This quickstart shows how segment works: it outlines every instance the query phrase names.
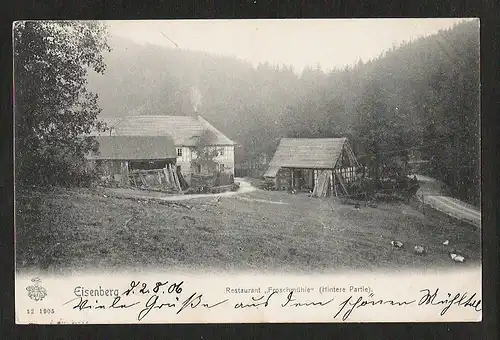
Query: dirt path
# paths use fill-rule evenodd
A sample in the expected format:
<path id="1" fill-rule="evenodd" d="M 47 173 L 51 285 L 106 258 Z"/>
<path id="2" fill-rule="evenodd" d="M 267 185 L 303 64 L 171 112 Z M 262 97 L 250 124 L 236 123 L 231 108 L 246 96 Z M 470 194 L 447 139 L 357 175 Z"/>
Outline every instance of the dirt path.
<path id="1" fill-rule="evenodd" d="M 270 204 L 277 204 L 284 205 L 288 204 L 288 203 L 280 201 L 274 201 L 270 200 L 253 198 L 241 197 L 235 197 L 236 199 L 249 202 L 256 202 Z"/>
<path id="2" fill-rule="evenodd" d="M 235 182 L 240 182 L 240 187 L 237 191 L 233 191 L 214 194 L 188 194 L 184 195 L 166 196 L 161 199 L 168 201 L 173 201 L 186 200 L 198 198 L 210 198 L 230 196 L 242 194 L 252 192 L 258 189 L 253 187 L 249 182 L 242 178 L 235 178 Z"/>
<path id="3" fill-rule="evenodd" d="M 242 178 L 235 178 L 235 182 L 240 182 L 240 187 L 237 191 L 233 191 L 214 194 L 197 194 L 175 195 L 166 195 L 161 193 L 155 192 L 144 193 L 136 190 L 127 190 L 111 189 L 112 192 L 117 193 L 121 195 L 126 196 L 137 198 L 148 199 L 152 198 L 165 201 L 181 201 L 200 198 L 209 198 L 224 197 L 238 195 L 255 191 L 258 189 L 253 186 L 246 180 Z"/>
<path id="4" fill-rule="evenodd" d="M 476 208 L 461 201 L 442 194 L 442 184 L 438 181 L 432 178 L 420 175 L 416 175 L 421 187 L 417 193 L 418 199 L 425 204 L 429 205 L 433 208 L 461 220 L 471 223 L 479 228 L 481 227 L 481 212 Z"/>

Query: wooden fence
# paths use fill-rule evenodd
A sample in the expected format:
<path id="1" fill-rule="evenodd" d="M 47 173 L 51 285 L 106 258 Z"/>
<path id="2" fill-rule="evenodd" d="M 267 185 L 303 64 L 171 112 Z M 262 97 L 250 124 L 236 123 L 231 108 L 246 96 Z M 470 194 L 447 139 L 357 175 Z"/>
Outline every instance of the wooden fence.
<path id="1" fill-rule="evenodd" d="M 234 182 L 234 178 L 232 174 L 221 172 L 215 172 L 211 174 L 191 174 L 190 181 L 190 187 L 195 189 L 200 188 L 207 188 L 224 186 L 228 185 L 232 185 Z"/>

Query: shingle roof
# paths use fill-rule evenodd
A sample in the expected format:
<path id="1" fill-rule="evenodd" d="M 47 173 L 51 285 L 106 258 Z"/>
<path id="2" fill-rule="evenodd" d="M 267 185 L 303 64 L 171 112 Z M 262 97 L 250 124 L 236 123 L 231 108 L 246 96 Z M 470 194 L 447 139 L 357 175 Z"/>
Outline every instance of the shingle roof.
<path id="1" fill-rule="evenodd" d="M 275 177 L 279 168 L 293 167 L 293 168 L 326 169 L 330 169 L 334 167 L 337 160 L 341 154 L 343 146 L 347 139 L 345 138 L 318 138 L 314 139 L 300 138 L 282 138 L 274 155 L 264 176 L 271 177 Z"/>
<path id="2" fill-rule="evenodd" d="M 174 143 L 178 146 L 194 146 L 197 142 L 198 138 L 204 130 L 212 131 L 214 138 L 213 145 L 232 145 L 235 143 L 228 138 L 200 116 L 195 117 L 191 116 L 131 116 L 133 117 L 115 118 L 100 118 L 109 126 L 113 127 L 112 134 L 118 136 L 157 136 L 168 135 L 172 136 Z"/>
<path id="3" fill-rule="evenodd" d="M 279 166 L 270 166 L 266 171 L 264 175 L 264 177 L 276 177 L 277 174 L 280 168 Z"/>
<path id="4" fill-rule="evenodd" d="M 96 136 L 99 146 L 99 150 L 100 154 L 96 154 L 92 153 L 86 156 L 87 159 L 100 160 L 157 160 L 171 158 L 177 158 L 175 145 L 172 137 L 168 136 Z"/>

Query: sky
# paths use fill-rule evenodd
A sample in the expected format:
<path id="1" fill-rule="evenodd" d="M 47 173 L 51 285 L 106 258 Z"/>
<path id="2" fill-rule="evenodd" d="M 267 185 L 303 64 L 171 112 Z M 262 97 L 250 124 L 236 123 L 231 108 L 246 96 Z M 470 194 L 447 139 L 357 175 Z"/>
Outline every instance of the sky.
<path id="1" fill-rule="evenodd" d="M 256 67 L 258 63 L 283 64 L 292 65 L 295 71 L 300 73 L 305 66 L 315 67 L 318 65 L 325 71 L 354 64 L 360 59 L 364 61 L 375 58 L 385 51 L 405 41 L 410 41 L 422 36 L 432 35 L 443 29 L 447 29 L 464 19 L 301 19 L 261 20 L 152 20 L 130 21 L 107 21 L 111 35 L 129 38 L 138 43 L 148 43 L 204 52 L 220 55 L 231 56 L 250 62 Z"/>

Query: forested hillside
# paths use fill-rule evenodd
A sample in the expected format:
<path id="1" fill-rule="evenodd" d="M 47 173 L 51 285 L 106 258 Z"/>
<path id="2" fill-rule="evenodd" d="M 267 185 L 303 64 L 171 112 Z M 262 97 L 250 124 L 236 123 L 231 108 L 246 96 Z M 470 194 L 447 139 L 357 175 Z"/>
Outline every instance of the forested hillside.
<path id="1" fill-rule="evenodd" d="M 249 63 L 229 57 L 216 56 L 174 48 L 135 44 L 125 39 L 113 38 L 109 42 L 113 51 L 105 56 L 107 70 L 104 76 L 92 75 L 89 80 L 89 90 L 99 93 L 99 102 L 104 116 L 152 115 L 191 115 L 196 104 L 198 112 L 228 136 L 244 146 L 246 160 L 257 157 L 262 153 L 273 154 L 280 137 L 349 137 L 357 154 L 371 169 L 390 168 L 395 158 L 407 160 L 413 149 L 429 162 L 428 174 L 444 181 L 454 188 L 456 196 L 479 205 L 479 149 L 479 25 L 475 21 L 460 24 L 447 31 L 398 46 L 371 61 L 360 61 L 354 66 L 325 74 L 319 67 L 306 69 L 299 77 L 290 66 L 261 64 L 256 69 Z"/>
<path id="2" fill-rule="evenodd" d="M 477 22 L 467 22 L 433 36 L 402 45 L 365 64 L 361 62 L 352 69 L 335 72 L 328 77 L 328 83 L 323 92 L 311 91 L 308 100 L 289 110 L 296 123 L 288 131 L 296 136 L 313 136 L 344 135 L 350 137 L 359 156 L 364 154 L 365 163 L 382 166 L 392 162 L 395 157 L 406 158 L 411 153 L 419 153 L 423 159 L 429 161 L 428 174 L 449 184 L 457 196 L 472 203 L 479 204 L 480 172 L 480 103 L 479 30 Z"/>

